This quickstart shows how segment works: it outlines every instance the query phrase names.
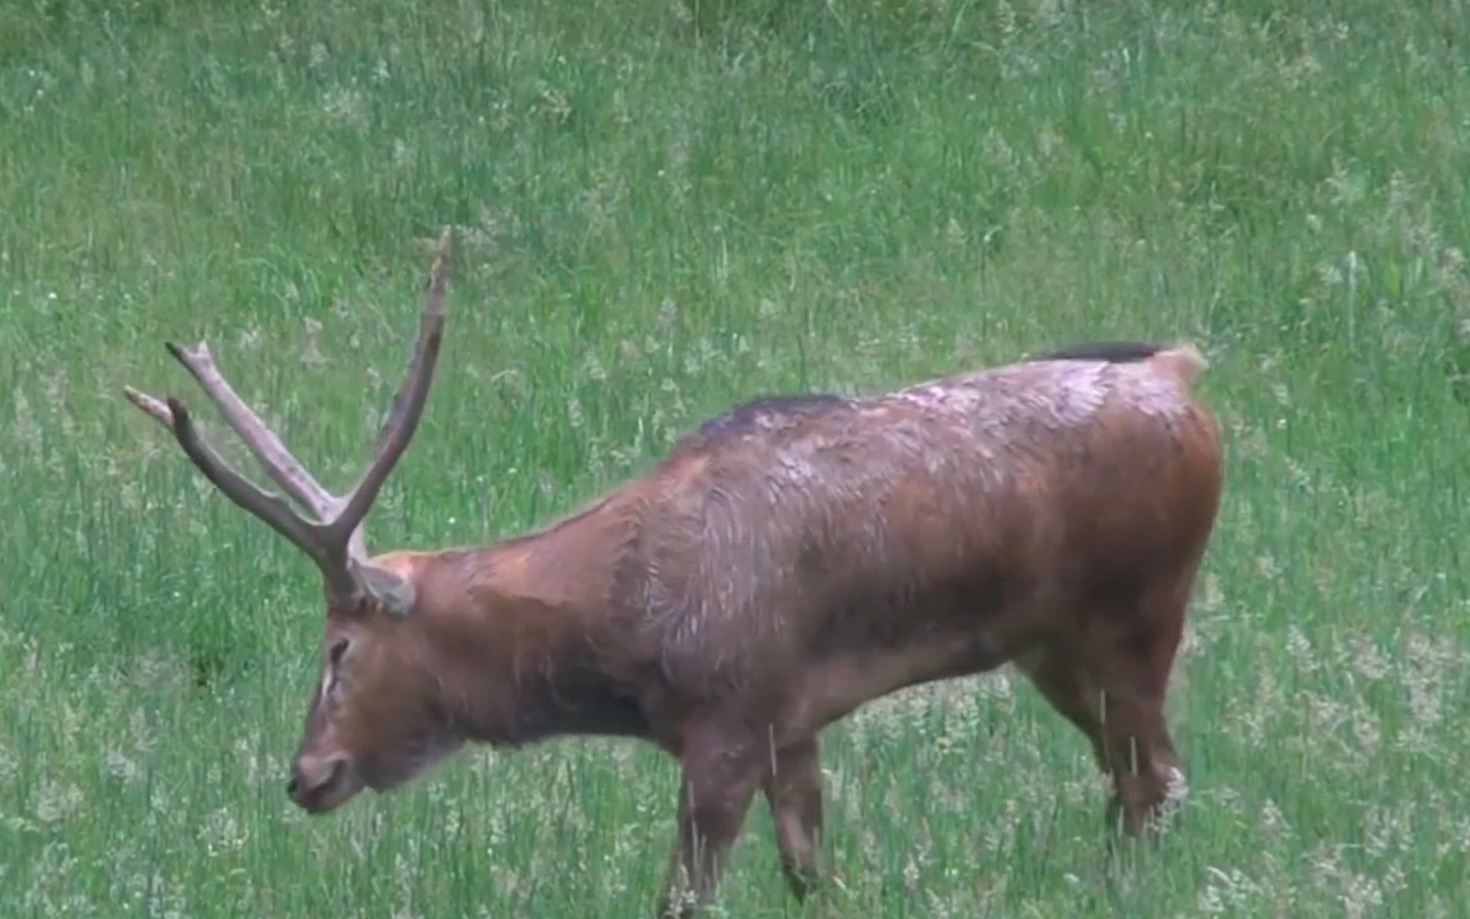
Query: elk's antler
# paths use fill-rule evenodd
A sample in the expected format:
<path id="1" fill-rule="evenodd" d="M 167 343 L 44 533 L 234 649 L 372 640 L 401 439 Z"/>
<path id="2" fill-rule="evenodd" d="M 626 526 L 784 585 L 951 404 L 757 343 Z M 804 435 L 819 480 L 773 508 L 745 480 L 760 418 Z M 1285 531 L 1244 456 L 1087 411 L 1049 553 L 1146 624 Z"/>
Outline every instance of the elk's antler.
<path id="1" fill-rule="evenodd" d="M 413 605 L 412 587 L 369 563 L 362 525 L 382 486 L 410 443 L 423 412 L 442 342 L 445 317 L 444 302 L 450 270 L 451 230 L 446 226 L 439 240 L 411 362 L 378 438 L 378 450 L 352 491 L 344 499 L 325 490 L 309 473 L 221 375 L 205 342 L 187 348 L 166 341 L 168 352 L 183 365 L 218 406 L 227 423 L 247 446 L 273 481 L 312 514 L 312 520 L 297 513 L 284 498 L 263 490 L 226 462 L 198 432 L 183 402 L 171 396 L 162 402 L 128 385 L 125 392 L 131 402 L 169 429 L 189 459 L 233 502 L 265 522 L 309 555 L 322 571 L 329 603 L 351 607 L 367 594 L 394 611 L 405 614 Z"/>

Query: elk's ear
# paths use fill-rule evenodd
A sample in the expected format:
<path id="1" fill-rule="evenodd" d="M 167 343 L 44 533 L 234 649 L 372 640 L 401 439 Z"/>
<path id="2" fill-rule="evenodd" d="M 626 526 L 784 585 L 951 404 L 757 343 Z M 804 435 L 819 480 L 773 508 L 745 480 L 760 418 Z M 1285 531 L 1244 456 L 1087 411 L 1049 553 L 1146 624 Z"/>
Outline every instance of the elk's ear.
<path id="1" fill-rule="evenodd" d="M 416 595 L 413 583 L 408 579 L 390 570 L 369 564 L 354 563 L 354 576 L 374 601 L 391 614 L 402 617 L 407 616 L 414 606 Z"/>

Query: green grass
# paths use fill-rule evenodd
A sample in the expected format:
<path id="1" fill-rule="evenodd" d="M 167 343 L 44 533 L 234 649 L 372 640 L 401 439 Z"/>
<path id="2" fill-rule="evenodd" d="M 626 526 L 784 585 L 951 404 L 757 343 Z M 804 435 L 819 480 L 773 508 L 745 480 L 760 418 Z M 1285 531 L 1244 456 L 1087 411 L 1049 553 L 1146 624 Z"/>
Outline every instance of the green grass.
<path id="1" fill-rule="evenodd" d="M 1171 706 L 1192 789 L 1187 819 L 1166 850 L 1129 873 L 1103 870 L 1102 786 L 1080 735 L 1006 674 L 894 697 L 827 732 L 830 851 L 844 884 L 804 913 L 787 902 L 763 810 L 754 809 L 721 901 L 731 916 L 1460 916 L 1470 848 L 1470 738 L 1455 720 L 1470 704 L 1470 576 L 1463 564 L 1470 461 L 1470 3 L 937 0 L 591 2 L 34 0 L 0 10 L 0 887 L 7 916 L 637 916 L 649 911 L 671 834 L 675 770 L 661 755 L 627 744 L 564 741 L 507 756 L 473 750 L 410 789 L 310 821 L 289 805 L 283 786 L 316 670 L 320 584 L 306 559 L 209 489 L 162 432 L 120 398 L 123 383 L 204 403 L 160 341 L 208 338 L 228 375 L 331 486 L 354 476 L 405 361 L 431 240 L 445 222 L 460 228 L 447 348 L 423 427 L 369 525 L 374 548 L 487 541 L 546 520 L 649 465 L 679 433 L 740 399 L 767 392 L 878 390 L 1076 339 L 1142 337 L 1196 341 L 1213 362 L 1201 386 L 1227 433 L 1229 477 Z"/>

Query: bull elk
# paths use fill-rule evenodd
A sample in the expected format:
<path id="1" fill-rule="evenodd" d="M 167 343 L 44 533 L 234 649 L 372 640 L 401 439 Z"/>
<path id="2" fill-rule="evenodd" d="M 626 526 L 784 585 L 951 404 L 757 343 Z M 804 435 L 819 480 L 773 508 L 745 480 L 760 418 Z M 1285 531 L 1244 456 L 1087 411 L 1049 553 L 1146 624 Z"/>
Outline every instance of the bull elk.
<path id="1" fill-rule="evenodd" d="M 558 736 L 599 735 L 645 739 L 679 760 L 677 832 L 658 912 L 685 915 L 714 896 L 724 860 L 758 790 L 769 804 L 786 881 L 798 899 L 817 881 L 823 801 L 818 732 L 866 703 L 909 686 L 984 672 L 1010 662 L 1085 736 L 1114 789 L 1107 811 L 1133 837 L 1154 838 L 1160 812 L 1184 787 L 1163 707 L 1189 596 L 1216 518 L 1223 483 L 1218 425 L 1190 390 L 1206 362 L 1189 346 L 1087 345 L 868 397 L 800 396 L 747 403 L 685 435 L 653 469 L 545 528 L 480 547 L 367 554 L 362 522 L 415 432 L 442 344 L 451 239 L 448 229 L 439 242 L 410 364 L 364 474 L 345 498 L 324 490 L 223 378 L 205 344 L 166 347 L 206 391 L 276 485 L 309 512 L 305 516 L 228 465 L 200 435 L 180 399 L 160 401 L 127 386 L 129 400 L 170 430 L 185 454 L 221 492 L 303 550 L 322 571 L 326 611 L 322 666 L 286 791 L 311 814 L 333 811 L 363 790 L 398 787 L 468 741 L 509 748 Z"/>

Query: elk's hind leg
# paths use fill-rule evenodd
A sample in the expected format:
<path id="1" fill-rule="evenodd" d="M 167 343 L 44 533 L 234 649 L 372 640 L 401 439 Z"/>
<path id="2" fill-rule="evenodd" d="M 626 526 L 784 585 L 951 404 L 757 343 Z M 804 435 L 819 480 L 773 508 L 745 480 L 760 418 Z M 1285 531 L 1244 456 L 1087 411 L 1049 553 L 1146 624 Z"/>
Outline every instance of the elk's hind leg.
<path id="1" fill-rule="evenodd" d="M 761 784 L 772 816 L 784 875 L 793 894 L 799 902 L 804 900 L 810 891 L 820 883 L 818 852 L 823 820 L 822 781 L 818 740 L 814 735 L 776 752 Z"/>
<path id="2" fill-rule="evenodd" d="M 1123 830 L 1133 837 L 1150 833 L 1166 805 L 1183 797 L 1183 773 L 1164 718 L 1164 704 L 1169 676 L 1180 635 L 1183 605 L 1178 605 L 1179 615 L 1098 617 L 1092 621 L 1085 645 L 1054 644 L 1017 664 L 1049 703 L 1089 738 L 1098 767 L 1112 776 L 1115 792 L 1108 808 L 1109 822 L 1115 825 L 1121 816 Z"/>
<path id="3" fill-rule="evenodd" d="M 1163 713 L 1169 681 L 1182 631 L 1186 590 L 1176 598 L 1140 604 L 1136 616 L 1097 620 L 1090 639 L 1102 727 L 1102 750 L 1115 787 L 1115 798 L 1109 809 L 1110 818 L 1121 814 L 1122 830 L 1132 837 L 1154 836 L 1167 809 L 1181 802 L 1186 793 L 1185 778 Z"/>
<path id="4" fill-rule="evenodd" d="M 1109 768 L 1103 744 L 1103 727 L 1097 695 L 1089 690 L 1090 681 L 1083 669 L 1085 662 L 1075 649 L 1057 645 L 1050 647 L 1026 660 L 1017 662 L 1018 669 L 1025 673 L 1039 692 L 1053 707 L 1085 735 L 1092 747 L 1095 760 L 1100 770 L 1107 772 Z"/>

